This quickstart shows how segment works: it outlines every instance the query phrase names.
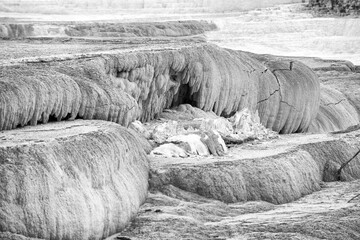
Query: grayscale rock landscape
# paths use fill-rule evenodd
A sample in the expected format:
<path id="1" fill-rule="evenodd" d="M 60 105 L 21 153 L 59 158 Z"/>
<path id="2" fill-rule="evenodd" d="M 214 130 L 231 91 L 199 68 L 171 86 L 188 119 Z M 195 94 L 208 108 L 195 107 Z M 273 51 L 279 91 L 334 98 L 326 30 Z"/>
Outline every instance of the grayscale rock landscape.
<path id="1" fill-rule="evenodd" d="M 357 16 L 358 3 L 330 5 L 323 1 L 318 4 L 299 1 L 195 1 L 188 0 L 164 1 L 92 1 L 34 2 L 1 0 L 0 8 L 0 239 L 24 240 L 45 239 L 250 239 L 360 239 L 360 20 Z"/>

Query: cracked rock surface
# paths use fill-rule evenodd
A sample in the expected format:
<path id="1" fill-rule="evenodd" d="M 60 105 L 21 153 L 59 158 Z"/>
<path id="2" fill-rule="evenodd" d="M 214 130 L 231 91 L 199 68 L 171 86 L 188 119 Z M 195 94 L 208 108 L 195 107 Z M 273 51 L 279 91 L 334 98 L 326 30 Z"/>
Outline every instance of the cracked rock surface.
<path id="1" fill-rule="evenodd" d="M 181 190 L 175 187 L 169 187 L 165 193 L 155 192 L 150 194 L 146 202 L 141 208 L 137 218 L 126 231 L 109 239 L 113 239 L 117 236 L 127 236 L 133 240 L 142 239 L 230 239 L 234 240 L 247 239 L 252 240 L 271 239 L 275 240 L 282 239 L 313 240 L 326 239 L 332 240 L 339 239 L 355 240 L 360 238 L 359 197 L 347 202 L 359 193 L 360 182 L 358 181 L 342 183 L 336 182 L 322 184 L 321 190 L 291 203 L 280 205 L 276 205 L 261 201 L 226 204 L 222 202 L 202 197 L 198 195 Z"/>
<path id="2" fill-rule="evenodd" d="M 246 107 L 252 111 L 258 110 L 261 122 L 266 127 L 282 133 L 303 132 L 307 130 L 318 111 L 320 95 L 319 82 L 316 75 L 302 63 L 297 63 L 290 69 L 282 70 L 284 65 L 289 69 L 289 63 L 275 58 L 270 64 L 280 66 L 266 72 L 266 66 L 245 52 L 223 49 L 211 44 L 197 44 L 193 46 L 162 50 L 112 51 L 105 53 L 91 54 L 87 56 L 77 55 L 66 57 L 49 57 L 38 59 L 27 59 L 17 60 L 2 64 L 0 77 L 1 91 L 0 129 L 10 129 L 30 124 L 45 123 L 50 119 L 62 120 L 79 118 L 86 119 L 98 119 L 116 122 L 126 126 L 136 119 L 143 121 L 152 120 L 166 108 L 187 103 L 206 111 L 212 110 L 218 115 L 229 116 Z M 29 63 L 19 64 L 24 61 Z"/>
<path id="3" fill-rule="evenodd" d="M 47 27 L 25 30 L 14 26 L 14 37 L 45 31 L 45 38 L 39 35 L 25 40 L 10 41 L 0 40 L 4 54 L 0 55 L 0 132 L 0 154 L 0 239 L 103 239 L 117 232 L 132 239 L 320 239 L 359 239 L 359 211 L 357 198 L 360 172 L 359 156 L 345 166 L 339 175 L 339 168 L 359 150 L 360 130 L 310 135 L 302 132 L 325 132 L 342 130 L 359 122 L 359 104 L 357 67 L 346 61 L 336 62 L 261 55 L 227 49 L 206 42 L 203 36 L 182 37 L 204 32 L 209 25 L 202 23 L 173 23 L 164 24 L 126 24 L 126 30 L 115 24 L 80 24 L 66 29 L 67 34 L 60 37 L 52 37 Z M 282 135 L 277 139 L 242 141 L 242 145 L 225 145 L 211 129 L 217 127 L 226 133 L 229 129 L 218 116 L 229 118 L 245 108 L 249 110 L 249 115 L 259 112 L 259 121 L 266 127 L 281 133 L 300 133 L 291 135 Z M 152 134 L 140 124 L 151 121 L 160 123 L 162 118 L 179 121 L 178 125 L 190 128 L 192 124 L 197 124 L 210 133 L 190 136 L 182 135 L 165 142 L 177 128 L 170 124 L 160 129 L 167 136 L 165 141 L 159 133 L 157 140 L 166 144 L 167 157 L 146 156 L 155 147 L 131 130 L 120 126 L 129 126 L 148 137 Z M 205 148 L 205 156 L 190 156 L 187 150 L 196 145 Z M 206 118 L 200 123 L 191 120 L 199 117 Z M 329 183 L 340 179 L 349 183 Z M 139 211 L 139 207 L 146 199 L 149 189 L 151 193 Z M 58 34 L 65 29 L 51 29 Z M 250 23 L 244 29 L 253 28 Z M 278 27 L 274 24 L 270 31 Z"/>

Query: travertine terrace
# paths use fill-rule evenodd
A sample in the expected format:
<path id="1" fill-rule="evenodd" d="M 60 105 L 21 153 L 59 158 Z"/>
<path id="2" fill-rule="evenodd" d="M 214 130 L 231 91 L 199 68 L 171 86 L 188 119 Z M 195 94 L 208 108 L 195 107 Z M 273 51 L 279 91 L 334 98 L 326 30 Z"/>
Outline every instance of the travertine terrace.
<path id="1" fill-rule="evenodd" d="M 345 26 L 326 33 L 324 25 L 335 20 L 311 18 L 298 4 L 245 12 L 222 12 L 268 6 L 270 1 L 257 1 L 242 4 L 230 1 L 176 1 L 165 3 L 159 1 L 136 1 L 127 5 L 84 1 L 47 4 L 45 8 L 40 4 L 35 12 L 24 2 L 23 8 L 0 1 L 0 9 L 5 15 L 0 19 L 0 239 L 295 239 L 360 239 L 359 197 L 360 159 L 360 68 L 357 61 L 358 50 L 350 45 L 346 55 L 329 45 L 319 57 L 332 56 L 338 60 L 327 60 L 308 54 L 314 45 L 305 46 L 321 33 L 319 46 L 327 34 L 343 38 L 355 45 L 360 42 L 357 27 L 360 23 L 358 19 L 339 19 Z M 48 4 L 58 6 L 58 11 L 68 11 L 66 15 L 42 15 L 37 12 L 49 13 Z M 292 36 L 293 42 L 276 42 L 281 36 Z M 171 14 L 158 14 L 166 9 L 172 9 Z M 291 51 L 298 46 L 304 46 L 298 51 Z M 348 54 L 350 58 L 339 59 Z"/>

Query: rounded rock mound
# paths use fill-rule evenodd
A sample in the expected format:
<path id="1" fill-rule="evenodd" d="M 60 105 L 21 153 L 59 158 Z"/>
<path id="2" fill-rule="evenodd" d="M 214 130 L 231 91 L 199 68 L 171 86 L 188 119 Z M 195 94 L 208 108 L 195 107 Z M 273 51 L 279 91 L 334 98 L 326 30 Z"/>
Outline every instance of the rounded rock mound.
<path id="1" fill-rule="evenodd" d="M 8 131 L 0 132 L 0 170 L 1 174 L 0 189 L 0 228 L 3 233 L 35 238 L 52 239 L 101 239 L 113 234 L 122 230 L 136 214 L 140 205 L 144 202 L 147 195 L 148 181 L 148 162 L 144 149 L 148 147 L 142 139 L 133 132 L 113 123 L 101 121 L 78 121 L 54 123 Z"/>

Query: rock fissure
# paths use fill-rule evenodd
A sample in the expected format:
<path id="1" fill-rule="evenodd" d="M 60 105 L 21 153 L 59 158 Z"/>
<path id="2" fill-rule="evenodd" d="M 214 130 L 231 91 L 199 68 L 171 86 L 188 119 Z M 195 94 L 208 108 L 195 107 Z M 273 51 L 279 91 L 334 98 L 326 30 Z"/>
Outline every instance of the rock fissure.
<path id="1" fill-rule="evenodd" d="M 348 100 L 346 99 L 341 99 L 340 101 L 333 103 L 328 103 L 324 105 L 326 106 L 333 105 L 337 105 L 344 101 Z"/>
<path id="2" fill-rule="evenodd" d="M 106 120 L 116 122 L 126 126 L 137 118 L 143 122 L 152 120 L 165 109 L 187 103 L 206 111 L 214 111 L 217 115 L 230 117 L 239 110 L 247 108 L 254 112 L 258 109 L 261 122 L 268 128 L 285 133 L 295 132 L 299 129 L 306 130 L 311 121 L 316 115 L 317 108 L 316 103 L 308 104 L 312 99 L 294 95 L 297 104 L 304 112 L 286 114 L 280 101 L 284 101 L 282 91 L 298 91 L 290 85 L 282 85 L 276 74 L 268 72 L 260 73 L 264 67 L 257 59 L 243 52 L 220 48 L 209 44 L 196 44 L 198 45 L 169 50 L 149 51 L 117 52 L 102 54 L 85 60 L 77 59 L 60 62 L 54 62 L 50 65 L 40 63 L 35 66 L 31 65 L 19 65 L 16 71 L 20 74 L 21 84 L 10 76 L 10 67 L 3 66 L 3 75 L 0 79 L 0 84 L 8 86 L 15 86 L 1 94 L 10 94 L 17 99 L 12 102 L 13 106 L 7 102 L 10 98 L 0 98 L 0 104 L 5 106 L 0 114 L 7 117 L 0 118 L 0 129 L 8 129 L 29 124 L 36 125 L 38 121 L 46 123 L 51 114 L 56 120 L 64 120 L 77 118 Z M 301 77 L 300 85 L 312 87 L 308 91 L 316 99 L 319 94 L 314 87 L 318 84 L 318 80 L 305 65 L 298 63 L 296 67 L 301 67 L 303 73 L 299 72 L 296 76 L 287 75 L 280 81 L 292 81 L 292 77 Z M 280 99 L 275 97 L 268 101 L 258 103 L 257 98 L 264 99 L 279 88 Z M 37 92 L 35 96 L 31 95 L 24 97 L 21 93 L 35 88 Z M 27 76 L 21 76 L 21 71 L 32 72 Z M 24 109 L 24 113 L 20 115 L 16 114 L 17 109 Z M 293 123 L 292 118 L 304 120 Z M 278 64 L 282 64 L 282 60 L 273 60 Z M 39 72 L 46 65 L 47 71 Z M 305 104 L 312 107 L 304 109 Z M 46 103 L 37 106 L 37 102 Z M 55 82 L 49 79 L 59 79 Z M 274 86 L 276 81 L 278 86 Z"/>
<path id="3" fill-rule="evenodd" d="M 274 92 L 270 93 L 269 97 L 266 98 L 257 102 L 257 104 L 258 104 L 265 101 L 269 100 L 270 96 L 271 97 L 276 93 L 280 91 L 280 89 L 276 89 Z"/>
<path id="4" fill-rule="evenodd" d="M 290 107 L 296 110 L 297 110 L 295 106 L 291 105 L 290 104 L 286 102 L 281 100 L 280 102 L 285 104 Z"/>

